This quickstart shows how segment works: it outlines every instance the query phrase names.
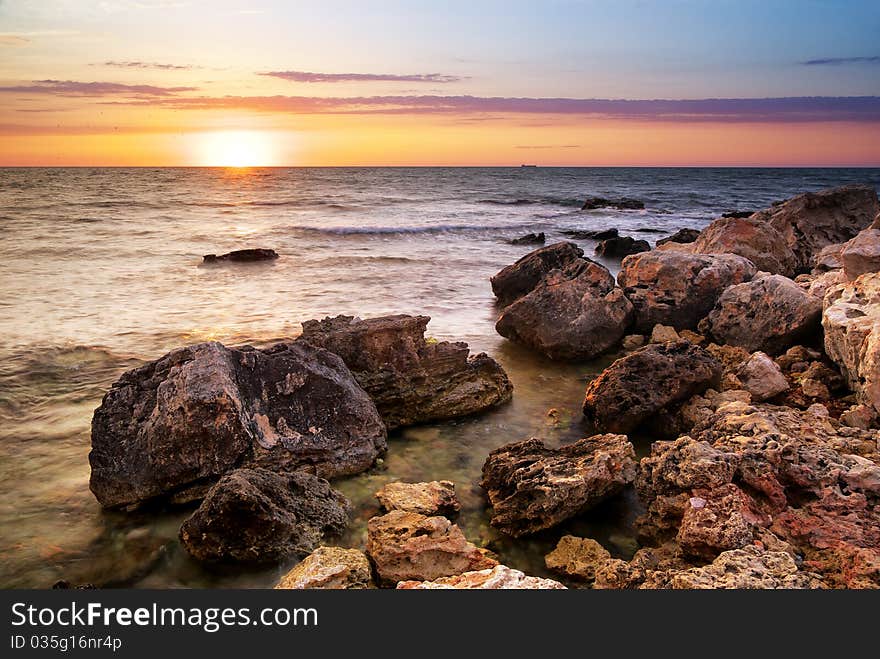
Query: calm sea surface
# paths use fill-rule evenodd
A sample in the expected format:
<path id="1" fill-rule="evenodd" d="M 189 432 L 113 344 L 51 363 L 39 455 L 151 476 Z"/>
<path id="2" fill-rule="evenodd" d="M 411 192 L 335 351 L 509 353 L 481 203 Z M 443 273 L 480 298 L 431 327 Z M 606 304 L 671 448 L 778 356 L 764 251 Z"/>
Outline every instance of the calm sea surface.
<path id="1" fill-rule="evenodd" d="M 500 445 L 535 435 L 555 445 L 581 437 L 579 406 L 584 386 L 614 355 L 587 364 L 567 365 L 545 361 L 507 343 L 494 333 L 495 310 L 488 277 L 533 248 L 505 242 L 528 232 L 545 231 L 549 243 L 564 238 L 561 230 L 618 227 L 623 234 L 653 241 L 682 227 L 699 227 L 728 210 L 755 210 L 799 192 L 855 182 L 880 185 L 880 169 L 359 168 L 286 169 L 0 169 L 0 587 L 47 587 L 57 580 L 141 587 L 271 586 L 287 565 L 267 570 L 207 570 L 188 559 L 175 538 L 186 511 L 154 511 L 132 515 L 102 512 L 88 489 L 89 421 L 104 392 L 121 372 L 180 345 L 209 339 L 261 345 L 299 334 L 301 321 L 343 313 L 365 317 L 391 313 L 430 314 L 429 334 L 439 339 L 464 340 L 502 361 L 515 385 L 514 402 L 494 412 L 457 422 L 420 426 L 391 435 L 386 462 L 375 471 L 334 483 L 355 502 L 355 518 L 342 544 L 362 547 L 366 520 L 378 510 L 371 494 L 389 480 L 449 479 L 455 481 L 464 506 L 459 522 L 471 540 L 499 552 L 503 563 L 543 575 L 543 556 L 565 531 L 594 537 L 623 558 L 635 551 L 632 523 L 640 508 L 632 496 L 617 499 L 553 532 L 520 542 L 503 539 L 490 528 L 476 482 L 487 452 Z M 246 247 L 273 247 L 282 257 L 272 263 L 201 267 L 202 255 Z M 633 197 L 645 201 L 646 211 L 579 211 L 585 196 Z M 546 416 L 549 407 L 561 412 L 557 425 Z M 640 439 L 637 448 L 646 453 L 651 438 Z M 595 243 L 580 241 L 589 256 Z"/>

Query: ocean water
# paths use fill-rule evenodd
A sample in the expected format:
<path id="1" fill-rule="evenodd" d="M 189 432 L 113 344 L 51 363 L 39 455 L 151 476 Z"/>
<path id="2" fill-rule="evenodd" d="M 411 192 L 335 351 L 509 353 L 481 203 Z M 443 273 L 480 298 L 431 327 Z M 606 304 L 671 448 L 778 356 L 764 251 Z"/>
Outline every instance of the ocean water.
<path id="1" fill-rule="evenodd" d="M 654 241 L 683 227 L 700 228 L 727 210 L 755 210 L 800 192 L 854 182 L 880 185 L 880 169 L 422 168 L 160 169 L 0 169 L 0 587 L 47 587 L 57 580 L 141 587 L 270 586 L 290 564 L 266 569 L 208 569 L 189 560 L 176 541 L 177 528 L 189 510 L 153 510 L 132 515 L 102 511 L 88 490 L 89 424 L 104 392 L 121 372 L 183 344 L 207 340 L 262 345 L 298 335 L 303 320 L 342 313 L 366 317 L 390 313 L 430 314 L 429 334 L 435 338 L 468 341 L 473 350 L 489 352 L 505 366 L 515 386 L 513 403 L 486 414 L 449 423 L 424 425 L 392 434 L 386 462 L 374 471 L 334 483 L 355 502 L 354 520 L 341 544 L 363 546 L 366 520 L 378 510 L 372 493 L 388 480 L 449 479 L 455 481 L 464 507 L 459 522 L 470 539 L 497 552 L 506 564 L 543 575 L 543 556 L 565 531 L 595 537 L 615 554 L 626 558 L 636 549 L 632 526 L 640 506 L 632 495 L 621 497 L 555 530 L 527 540 L 511 541 L 492 531 L 477 484 L 485 455 L 496 446 L 536 435 L 555 445 L 582 437 L 579 408 L 585 386 L 615 355 L 584 364 L 552 363 L 506 342 L 493 331 L 497 313 L 487 278 L 534 247 L 508 245 L 508 239 L 544 230 L 549 243 L 564 238 L 562 230 L 619 228 L 622 234 Z M 247 247 L 273 247 L 282 257 L 270 263 L 202 266 L 202 255 Z M 645 201 L 645 211 L 578 210 L 585 196 L 632 197 Z M 638 452 L 647 452 L 651 437 L 637 439 Z M 577 241 L 591 256 L 594 242 Z M 558 409 L 558 423 L 546 415 L 550 407 Z M 619 262 L 605 262 L 615 272 Z"/>

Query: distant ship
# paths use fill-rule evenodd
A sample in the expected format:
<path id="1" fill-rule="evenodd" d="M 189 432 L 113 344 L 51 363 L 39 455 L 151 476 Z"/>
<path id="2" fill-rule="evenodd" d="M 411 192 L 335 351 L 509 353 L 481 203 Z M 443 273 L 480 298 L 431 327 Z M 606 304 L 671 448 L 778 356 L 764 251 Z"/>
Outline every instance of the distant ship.
<path id="1" fill-rule="evenodd" d="M 538 166 L 535 164 L 521 164 L 521 167 L 524 168 L 535 168 Z"/>

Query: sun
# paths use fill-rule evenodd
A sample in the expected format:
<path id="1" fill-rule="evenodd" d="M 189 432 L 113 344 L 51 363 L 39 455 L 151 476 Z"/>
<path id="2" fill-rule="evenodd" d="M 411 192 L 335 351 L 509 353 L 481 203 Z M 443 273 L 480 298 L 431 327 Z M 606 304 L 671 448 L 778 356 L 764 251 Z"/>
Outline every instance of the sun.
<path id="1" fill-rule="evenodd" d="M 201 154 L 200 160 L 204 166 L 215 167 L 245 168 L 249 167 L 272 166 L 274 162 L 274 155 L 271 141 L 268 135 L 257 131 L 223 131 L 208 133 L 202 136 L 200 148 Z"/>

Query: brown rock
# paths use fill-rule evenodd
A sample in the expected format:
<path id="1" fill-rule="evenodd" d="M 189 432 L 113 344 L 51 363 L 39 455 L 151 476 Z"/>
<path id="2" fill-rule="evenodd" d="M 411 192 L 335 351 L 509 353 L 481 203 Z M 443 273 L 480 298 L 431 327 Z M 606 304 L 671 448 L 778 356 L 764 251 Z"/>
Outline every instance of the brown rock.
<path id="1" fill-rule="evenodd" d="M 435 515 L 449 515 L 460 511 L 460 504 L 455 495 L 454 483 L 447 480 L 418 483 L 391 482 L 385 485 L 375 495 L 385 511 L 401 510 L 407 512 L 412 512 L 428 516 Z"/>
<path id="2" fill-rule="evenodd" d="M 625 351 L 633 351 L 645 345 L 645 335 L 626 335 L 622 341 L 622 346 Z"/>
<path id="3" fill-rule="evenodd" d="M 853 280 L 865 273 L 880 271 L 880 229 L 870 228 L 862 231 L 844 245 L 840 253 L 840 257 L 845 275 L 848 279 Z"/>
<path id="4" fill-rule="evenodd" d="M 751 261 L 759 270 L 791 277 L 795 274 L 797 267 L 797 260 L 794 253 L 781 234 L 763 221 L 752 218 L 721 218 L 714 221 L 700 233 L 699 237 L 692 244 L 693 253 L 714 254 L 737 254 Z"/>
<path id="5" fill-rule="evenodd" d="M 495 360 L 483 353 L 470 357 L 467 343 L 428 342 L 424 335 L 430 318 L 426 316 L 395 315 L 363 320 L 345 316 L 303 322 L 303 334 L 297 341 L 324 348 L 340 356 L 364 390 L 371 396 L 388 429 L 424 422 L 448 419 L 472 414 L 509 401 L 512 395 L 512 386 L 504 370 Z"/>
<path id="6" fill-rule="evenodd" d="M 356 549 L 322 546 L 313 552 L 280 579 L 274 589 L 367 589 L 375 587 L 372 580 L 372 570 L 366 555 Z"/>
<path id="7" fill-rule="evenodd" d="M 493 568 L 475 571 L 448 577 L 444 577 L 431 581 L 407 581 L 401 582 L 397 585 L 397 589 L 541 589 L 566 589 L 562 584 L 553 580 L 529 576 L 503 565 L 499 565 Z"/>
<path id="8" fill-rule="evenodd" d="M 552 527 L 567 519 L 582 513 L 608 498 L 617 494 L 634 479 L 636 468 L 634 449 L 624 435 L 597 435 L 557 449 L 548 448 L 540 439 L 532 439 L 504 446 L 490 453 L 482 469 L 483 478 L 481 483 L 493 508 L 491 524 L 509 535 L 518 537 Z"/>
<path id="9" fill-rule="evenodd" d="M 765 551 L 755 546 L 749 546 L 743 548 L 725 552 L 718 556 L 710 565 L 693 568 L 673 574 L 665 587 L 676 589 L 820 589 L 825 587 L 820 577 L 812 573 L 799 571 L 796 563 L 788 553 Z"/>
<path id="10" fill-rule="evenodd" d="M 545 557 L 545 563 L 547 568 L 573 578 L 583 580 L 589 583 L 594 581 L 597 569 L 612 557 L 610 553 L 594 540 L 589 538 L 580 538 L 569 535 L 562 537 L 554 550 Z"/>
<path id="11" fill-rule="evenodd" d="M 672 243 L 683 244 L 692 243 L 700 236 L 700 230 L 689 228 L 681 228 L 673 234 L 667 237 L 657 240 L 656 244 L 658 247 L 668 243 Z"/>
<path id="12" fill-rule="evenodd" d="M 407 580 L 430 581 L 440 577 L 456 575 L 465 572 L 493 568 L 498 562 L 469 542 L 459 528 L 444 517 L 436 516 L 429 517 L 411 512 L 393 511 L 388 514 L 370 519 L 368 523 L 367 553 L 372 560 L 381 581 L 387 585 Z"/>
<path id="13" fill-rule="evenodd" d="M 617 281 L 635 308 L 634 326 L 637 332 L 648 333 L 658 323 L 671 326 L 677 330 L 686 329 L 696 329 L 698 322 L 709 312 L 724 289 L 731 285 L 749 280 L 756 272 L 754 265 L 742 257 L 734 255 L 697 255 L 674 251 L 653 251 L 625 257 Z"/>
<path id="14" fill-rule="evenodd" d="M 560 242 L 536 250 L 523 257 L 511 265 L 506 267 L 491 278 L 492 289 L 500 305 L 506 306 L 529 292 L 552 270 L 561 269 L 570 264 L 580 262 L 583 258 L 583 251 L 573 242 Z"/>
<path id="15" fill-rule="evenodd" d="M 662 410 L 675 406 L 721 381 L 722 365 L 703 349 L 686 341 L 674 343 L 649 345 L 616 361 L 591 382 L 586 391 L 583 409 L 585 416 L 601 429 L 613 432 L 629 432 Z"/>
<path id="16" fill-rule="evenodd" d="M 776 396 L 788 390 L 790 386 L 781 369 L 765 352 L 755 352 L 737 370 L 737 377 L 744 387 L 751 395 L 753 400 L 759 402 Z"/>
<path id="17" fill-rule="evenodd" d="M 651 248 L 649 243 L 645 240 L 637 240 L 629 236 L 618 236 L 603 240 L 596 246 L 595 251 L 597 256 L 608 258 L 622 258 L 628 255 L 649 251 Z"/>
<path id="18" fill-rule="evenodd" d="M 675 342 L 680 340 L 680 336 L 672 327 L 659 324 L 654 326 L 650 338 L 650 343 L 660 343 Z"/>
<path id="19" fill-rule="evenodd" d="M 763 520 L 752 510 L 753 506 L 750 498 L 735 485 L 728 483 L 711 490 L 695 490 L 684 510 L 676 539 L 685 555 L 708 559 L 712 559 L 723 551 L 742 548 L 752 543 L 754 538 L 753 525 Z"/>

